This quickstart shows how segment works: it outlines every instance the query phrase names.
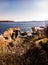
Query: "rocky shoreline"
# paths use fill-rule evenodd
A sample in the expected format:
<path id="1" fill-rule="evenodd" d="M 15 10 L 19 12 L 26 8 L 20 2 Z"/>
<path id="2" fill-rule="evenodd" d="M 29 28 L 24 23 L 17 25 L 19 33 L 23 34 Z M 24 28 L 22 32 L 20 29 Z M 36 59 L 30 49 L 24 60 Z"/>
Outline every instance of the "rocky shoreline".
<path id="1" fill-rule="evenodd" d="M 48 51 L 46 51 L 46 48 L 47 48 L 47 50 L 48 50 L 48 38 L 46 36 L 42 36 L 42 37 L 40 36 L 41 34 L 37 36 L 37 35 L 36 36 L 34 35 L 34 36 L 31 35 L 31 36 L 29 36 L 28 35 L 26 36 L 26 33 L 24 33 L 20 36 L 20 34 L 21 32 L 19 27 L 18 28 L 10 28 L 7 30 L 4 33 L 0 35 L 0 65 L 48 65 Z M 46 42 L 44 42 L 44 39 Z M 43 47 L 46 46 L 46 47 Z M 39 40 L 39 39 L 41 39 Z M 23 35 L 23 36 L 22 36 Z M 25 36 L 24 35 L 25 35 Z M 42 39 L 41 38 L 42 38 Z M 39 42 L 38 42 L 39 41 Z M 45 44 L 44 43 L 45 43 Z"/>

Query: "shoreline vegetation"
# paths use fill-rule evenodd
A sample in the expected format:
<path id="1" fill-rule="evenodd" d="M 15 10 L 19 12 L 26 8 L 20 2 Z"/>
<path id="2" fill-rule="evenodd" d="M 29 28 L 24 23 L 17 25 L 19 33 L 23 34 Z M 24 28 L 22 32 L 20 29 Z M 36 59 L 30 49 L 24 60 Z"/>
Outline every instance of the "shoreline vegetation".
<path id="1" fill-rule="evenodd" d="M 48 65 L 48 32 L 47 34 L 48 30 L 48 26 L 44 27 L 46 28 L 42 27 L 32 27 L 31 30 L 33 31 L 29 32 L 24 32 L 22 33 L 20 28 L 19 27 L 15 28 L 11 28 L 7 29 L 4 33 L 0 35 L 0 65 Z"/>

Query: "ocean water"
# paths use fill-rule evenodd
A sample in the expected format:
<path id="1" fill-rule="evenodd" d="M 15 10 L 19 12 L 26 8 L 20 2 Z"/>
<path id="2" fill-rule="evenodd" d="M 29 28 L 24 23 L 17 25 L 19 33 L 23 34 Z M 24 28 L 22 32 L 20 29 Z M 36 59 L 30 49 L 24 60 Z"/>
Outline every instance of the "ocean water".
<path id="1" fill-rule="evenodd" d="M 33 22 L 27 21 L 29 22 L 0 22 L 0 35 L 2 33 L 9 28 L 11 28 L 20 27 L 21 29 L 21 31 L 29 31 L 32 27 L 39 26 L 45 26 L 46 22 L 44 21 L 31 21 Z"/>

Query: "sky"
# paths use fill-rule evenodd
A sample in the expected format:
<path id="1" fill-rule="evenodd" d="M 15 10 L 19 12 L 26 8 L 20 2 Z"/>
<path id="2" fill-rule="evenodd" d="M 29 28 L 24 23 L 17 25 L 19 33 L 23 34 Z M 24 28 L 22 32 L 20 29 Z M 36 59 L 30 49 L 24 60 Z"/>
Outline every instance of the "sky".
<path id="1" fill-rule="evenodd" d="M 48 20 L 48 0 L 0 0 L 0 20 L 7 20 L 20 21 L 37 21 Z"/>

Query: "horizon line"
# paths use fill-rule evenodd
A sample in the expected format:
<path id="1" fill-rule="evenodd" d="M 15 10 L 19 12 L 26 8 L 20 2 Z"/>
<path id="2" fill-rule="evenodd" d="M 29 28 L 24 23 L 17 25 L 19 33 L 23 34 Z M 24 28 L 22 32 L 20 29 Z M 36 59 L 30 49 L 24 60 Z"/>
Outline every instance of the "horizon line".
<path id="1" fill-rule="evenodd" d="M 9 22 L 23 22 L 34 21 L 48 21 L 48 20 L 26 20 L 22 21 L 24 20 L 19 21 L 9 20 L 0 20 L 0 22 L 4 21 L 4 22 L 8 21 L 7 22 L 11 21 Z"/>

